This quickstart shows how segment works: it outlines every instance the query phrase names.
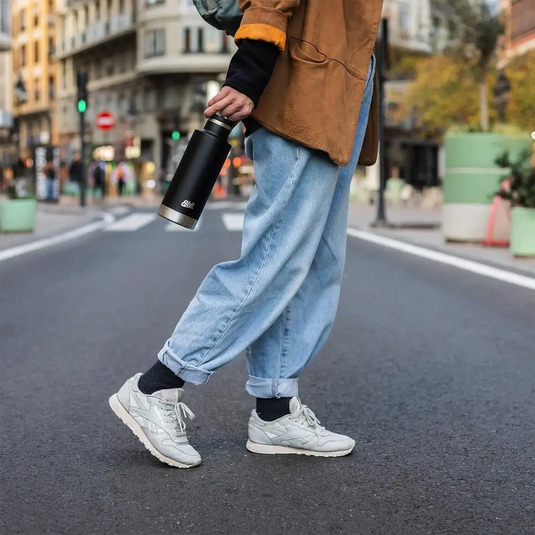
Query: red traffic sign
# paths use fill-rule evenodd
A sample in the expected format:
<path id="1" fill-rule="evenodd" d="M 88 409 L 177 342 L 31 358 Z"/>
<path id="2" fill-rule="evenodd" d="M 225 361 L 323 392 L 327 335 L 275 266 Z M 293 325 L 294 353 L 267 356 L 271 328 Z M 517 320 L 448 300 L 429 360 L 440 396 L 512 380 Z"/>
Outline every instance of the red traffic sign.
<path id="1" fill-rule="evenodd" d="M 112 113 L 107 111 L 103 111 L 97 115 L 96 120 L 96 125 L 99 129 L 104 131 L 111 130 L 114 126 L 115 122 L 115 118 Z"/>

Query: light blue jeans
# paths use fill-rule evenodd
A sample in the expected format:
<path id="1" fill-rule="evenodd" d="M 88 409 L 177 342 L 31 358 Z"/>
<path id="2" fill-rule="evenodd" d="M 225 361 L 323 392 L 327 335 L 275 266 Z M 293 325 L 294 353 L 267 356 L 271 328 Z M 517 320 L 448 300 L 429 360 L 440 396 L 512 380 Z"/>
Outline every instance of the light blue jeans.
<path id="1" fill-rule="evenodd" d="M 276 135 L 263 128 L 256 131 L 247 138 L 245 150 L 254 163 L 256 183 L 245 213 L 241 255 L 238 260 L 218 264 L 208 274 L 159 355 L 159 360 L 187 383 L 205 384 L 214 371 L 246 351 L 249 376 L 246 387 L 249 393 L 257 398 L 292 397 L 298 394 L 298 377 L 327 340 L 336 315 L 345 260 L 347 220 L 350 185 L 364 139 L 372 97 L 374 61 L 372 60 L 361 107 L 353 153 L 349 165 L 340 169 L 322 152 L 310 149 Z"/>

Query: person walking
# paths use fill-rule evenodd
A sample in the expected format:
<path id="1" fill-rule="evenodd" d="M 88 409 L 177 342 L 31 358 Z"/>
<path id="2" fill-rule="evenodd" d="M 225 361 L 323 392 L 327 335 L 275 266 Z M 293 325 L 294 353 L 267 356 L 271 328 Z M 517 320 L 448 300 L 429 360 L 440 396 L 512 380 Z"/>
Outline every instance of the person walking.
<path id="1" fill-rule="evenodd" d="M 245 390 L 257 400 L 249 420 L 247 450 L 262 454 L 301 454 L 333 458 L 349 454 L 356 444 L 352 438 L 326 430 L 312 411 L 298 397 L 299 377 L 327 340 L 335 318 L 345 260 L 346 234 L 350 184 L 357 162 L 368 166 L 376 161 L 378 144 L 378 119 L 374 96 L 374 44 L 381 16 L 382 0 L 359 2 L 352 0 L 239 0 L 244 17 L 235 38 L 239 47 L 232 59 L 222 91 L 209 101 L 205 117 L 217 114 L 247 124 L 246 151 L 254 166 L 256 183 L 245 213 L 241 258 L 219 264 L 209 272 L 151 368 L 128 379 L 109 402 L 114 412 L 159 460 L 181 469 L 199 465 L 202 459 L 186 437 L 186 419 L 194 416 L 184 401 L 184 383 L 199 385 L 206 383 L 214 372 L 245 351 L 249 377 Z"/>
<path id="2" fill-rule="evenodd" d="M 77 191 L 79 194 L 82 186 L 82 166 L 79 153 L 75 153 L 71 164 L 69 168 L 69 178 L 72 183 L 77 185 L 76 186 Z"/>
<path id="3" fill-rule="evenodd" d="M 43 172 L 45 176 L 45 201 L 51 202 L 56 200 L 55 193 L 55 189 L 56 171 L 52 160 L 48 158 L 45 165 L 43 168 Z"/>
<path id="4" fill-rule="evenodd" d="M 100 159 L 96 161 L 96 165 L 93 172 L 94 191 L 99 190 L 101 196 L 104 201 L 105 195 L 106 181 L 105 177 L 104 162 Z"/>

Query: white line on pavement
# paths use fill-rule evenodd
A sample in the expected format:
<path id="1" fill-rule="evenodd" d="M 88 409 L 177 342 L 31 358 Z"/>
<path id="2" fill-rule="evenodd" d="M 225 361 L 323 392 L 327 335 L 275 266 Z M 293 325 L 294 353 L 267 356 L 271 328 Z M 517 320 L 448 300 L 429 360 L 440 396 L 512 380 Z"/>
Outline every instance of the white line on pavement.
<path id="1" fill-rule="evenodd" d="M 209 210 L 234 209 L 245 209 L 248 203 L 247 201 L 214 201 L 216 202 L 211 202 L 206 205 L 206 209 Z"/>
<path id="2" fill-rule="evenodd" d="M 243 229 L 244 213 L 226 213 L 222 214 L 222 218 L 225 228 L 229 231 L 242 231 Z"/>
<path id="3" fill-rule="evenodd" d="M 181 226 L 172 222 L 169 222 L 165 227 L 165 231 L 168 232 L 195 232 L 199 230 L 201 226 L 203 219 L 201 218 L 198 222 L 194 230 L 191 230 Z"/>
<path id="4" fill-rule="evenodd" d="M 154 221 L 157 217 L 157 214 L 138 213 L 134 213 L 129 216 L 117 221 L 105 229 L 106 232 L 130 232 L 138 230 Z"/>
<path id="5" fill-rule="evenodd" d="M 103 220 L 99 222 L 92 223 L 68 232 L 53 237 L 40 240 L 27 244 L 0 251 L 0 262 L 12 258 L 34 251 L 69 241 L 104 228 L 115 221 L 115 217 L 111 214 L 107 213 L 101 213 Z"/>
<path id="6" fill-rule="evenodd" d="M 130 208 L 126 206 L 116 206 L 111 209 L 110 212 L 117 216 L 119 216 L 124 215 L 130 212 Z"/>
<path id="7" fill-rule="evenodd" d="M 481 263 L 425 248 L 382 236 L 370 232 L 349 228 L 348 227 L 347 234 L 362 240 L 400 251 L 409 254 L 451 266 L 467 271 L 535 291 L 535 278 L 533 278 L 486 265 Z"/>

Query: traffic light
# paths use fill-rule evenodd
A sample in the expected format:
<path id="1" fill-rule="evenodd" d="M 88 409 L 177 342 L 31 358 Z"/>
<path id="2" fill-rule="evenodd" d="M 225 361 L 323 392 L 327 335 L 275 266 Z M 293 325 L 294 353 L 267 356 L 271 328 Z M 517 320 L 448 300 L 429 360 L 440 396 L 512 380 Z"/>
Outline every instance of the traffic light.
<path id="1" fill-rule="evenodd" d="M 81 71 L 77 71 L 77 108 L 80 113 L 85 113 L 87 109 L 87 75 Z"/>
<path id="2" fill-rule="evenodd" d="M 175 116 L 173 120 L 173 130 L 171 136 L 173 141 L 177 141 L 180 139 L 181 135 L 179 129 L 179 125 L 180 121 L 178 116 Z"/>

